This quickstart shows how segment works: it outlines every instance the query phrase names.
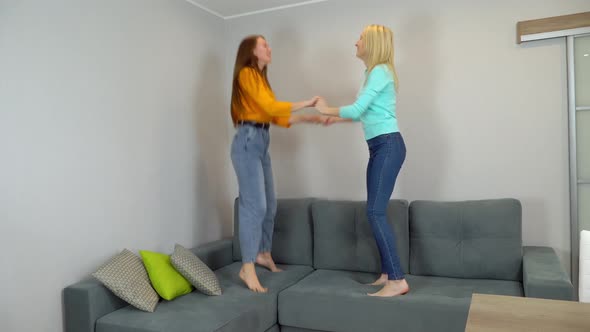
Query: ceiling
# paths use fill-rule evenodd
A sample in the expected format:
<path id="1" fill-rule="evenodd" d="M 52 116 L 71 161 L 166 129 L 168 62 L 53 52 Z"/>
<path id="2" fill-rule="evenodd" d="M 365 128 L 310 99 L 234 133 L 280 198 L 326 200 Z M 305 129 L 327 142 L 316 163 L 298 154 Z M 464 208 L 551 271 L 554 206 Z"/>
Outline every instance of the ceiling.
<path id="1" fill-rule="evenodd" d="M 309 0 L 305 1 L 297 0 L 185 0 L 212 14 L 224 19 L 229 19 L 270 11 L 305 5 L 326 1 L 328 0 Z"/>

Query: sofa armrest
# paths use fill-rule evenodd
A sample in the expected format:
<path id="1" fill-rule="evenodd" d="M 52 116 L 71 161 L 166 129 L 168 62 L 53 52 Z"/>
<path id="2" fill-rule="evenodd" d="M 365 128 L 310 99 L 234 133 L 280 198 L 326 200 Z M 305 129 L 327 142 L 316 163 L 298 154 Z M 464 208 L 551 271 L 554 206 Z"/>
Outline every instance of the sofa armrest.
<path id="1" fill-rule="evenodd" d="M 65 332 L 94 332 L 96 320 L 105 315 L 128 305 L 125 301 L 121 300 L 96 279 L 91 279 L 85 280 L 72 285 L 64 289 L 63 298 L 64 296 Z"/>
<path id="2" fill-rule="evenodd" d="M 233 263 L 233 244 L 231 239 L 224 239 L 204 244 L 190 250 L 196 255 L 208 266 L 213 270 L 216 270 L 222 267 L 229 265 Z"/>
<path id="3" fill-rule="evenodd" d="M 531 246 L 523 248 L 523 284 L 525 296 L 530 297 L 563 300 L 573 300 L 573 286 L 568 275 L 560 263 L 559 259 L 553 249 L 548 247 L 539 247 Z"/>

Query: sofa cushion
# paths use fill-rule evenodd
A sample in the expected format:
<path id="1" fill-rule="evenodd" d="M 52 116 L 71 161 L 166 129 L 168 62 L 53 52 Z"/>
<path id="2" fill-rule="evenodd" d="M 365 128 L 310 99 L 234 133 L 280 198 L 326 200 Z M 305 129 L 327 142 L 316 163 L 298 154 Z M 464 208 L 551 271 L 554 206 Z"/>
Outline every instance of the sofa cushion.
<path id="1" fill-rule="evenodd" d="M 465 278 L 483 278 L 522 281 L 521 205 L 519 201 L 514 199 L 494 199 L 488 200 L 453 202 L 415 201 L 410 206 L 410 273 L 416 275 L 426 275 Z"/>
<path id="2" fill-rule="evenodd" d="M 216 276 L 212 270 L 194 254 L 189 250 L 176 243 L 174 253 L 169 257 L 172 264 L 180 274 L 184 277 L 199 291 L 207 295 L 221 295 L 222 291 Z"/>
<path id="3" fill-rule="evenodd" d="M 238 274 L 242 263 L 234 263 L 215 272 L 224 292 L 222 296 L 209 296 L 196 291 L 171 301 L 164 301 L 159 304 L 154 313 L 148 313 L 137 310 L 130 306 L 118 310 L 98 319 L 96 326 L 96 332 L 166 332 L 243 331 L 263 332 L 275 325 L 277 321 L 277 294 L 282 290 L 294 284 L 312 271 L 310 266 L 279 265 L 284 271 L 280 273 L 273 273 L 265 269 L 257 267 L 257 273 L 262 284 L 270 290 L 265 294 L 254 293 L 247 289 L 239 278 Z"/>
<path id="4" fill-rule="evenodd" d="M 522 283 L 513 281 L 474 279 L 461 279 L 406 275 L 411 290 L 407 295 L 388 298 L 367 297 L 366 293 L 378 291 L 379 287 L 364 285 L 375 280 L 377 275 L 359 272 L 324 270 L 317 270 L 296 284 L 279 294 L 279 324 L 287 326 L 316 330 L 347 332 L 368 331 L 407 331 L 464 331 L 472 294 L 477 293 L 519 296 L 523 296 Z"/>
<path id="5" fill-rule="evenodd" d="M 369 223 L 366 214 L 366 201 L 337 201 L 319 200 L 312 203 L 312 212 L 314 231 L 314 268 L 319 269 L 326 269 L 343 270 L 380 273 L 381 269 L 379 252 Z M 409 249 L 408 224 L 408 202 L 403 200 L 390 200 L 387 209 L 388 222 L 392 225 L 396 238 L 398 253 L 403 271 L 408 273 Z"/>
<path id="6" fill-rule="evenodd" d="M 137 308 L 149 312 L 153 312 L 158 304 L 159 296 L 152 287 L 146 270 L 140 258 L 127 249 L 124 249 L 101 266 L 92 275 L 102 283 L 114 294 L 123 300 Z"/>
<path id="7" fill-rule="evenodd" d="M 296 327 L 286 326 L 282 325 L 284 326 L 281 326 L 281 332 L 325 332 L 323 331 L 315 330 L 300 328 Z"/>
<path id="8" fill-rule="evenodd" d="M 310 205 L 313 199 L 309 198 L 305 199 L 279 199 L 277 202 L 277 211 L 274 228 L 272 250 L 272 256 L 276 263 L 284 264 L 303 265 L 311 266 L 313 262 L 312 243 L 312 227 Z M 234 220 L 233 257 L 235 261 L 242 261 L 239 238 L 239 198 L 236 198 L 234 206 Z"/>
<path id="9" fill-rule="evenodd" d="M 193 288 L 189 281 L 178 272 L 171 263 L 169 255 L 145 250 L 140 250 L 140 253 L 152 284 L 154 288 L 163 299 L 172 300 L 177 297 L 190 293 L 193 289 Z"/>

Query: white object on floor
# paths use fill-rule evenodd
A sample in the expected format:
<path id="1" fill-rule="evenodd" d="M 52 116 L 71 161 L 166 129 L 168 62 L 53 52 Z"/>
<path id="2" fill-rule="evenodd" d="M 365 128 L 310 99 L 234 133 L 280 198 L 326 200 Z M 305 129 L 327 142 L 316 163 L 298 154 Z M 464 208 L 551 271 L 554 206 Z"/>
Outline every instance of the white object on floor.
<path id="1" fill-rule="evenodd" d="M 580 240 L 579 263 L 579 301 L 582 302 L 590 303 L 590 231 L 582 230 L 580 234 Z"/>

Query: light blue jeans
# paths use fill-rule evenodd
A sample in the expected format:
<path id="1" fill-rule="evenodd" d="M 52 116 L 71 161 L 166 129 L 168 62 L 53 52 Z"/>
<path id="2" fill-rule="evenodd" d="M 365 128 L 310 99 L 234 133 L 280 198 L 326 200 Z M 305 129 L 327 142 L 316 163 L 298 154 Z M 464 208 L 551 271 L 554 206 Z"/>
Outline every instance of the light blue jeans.
<path id="1" fill-rule="evenodd" d="M 249 125 L 239 125 L 231 146 L 231 157 L 233 166 L 237 176 L 239 188 L 239 234 L 243 264 L 254 262 L 258 253 L 271 251 L 275 216 L 277 203 L 275 194 L 269 149 L 269 130 Z"/>

